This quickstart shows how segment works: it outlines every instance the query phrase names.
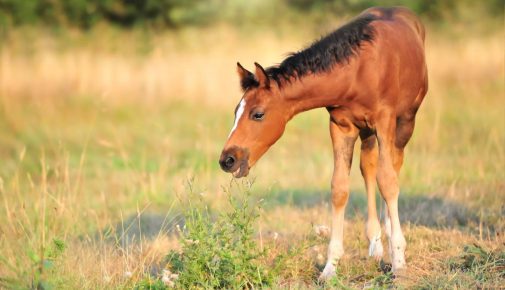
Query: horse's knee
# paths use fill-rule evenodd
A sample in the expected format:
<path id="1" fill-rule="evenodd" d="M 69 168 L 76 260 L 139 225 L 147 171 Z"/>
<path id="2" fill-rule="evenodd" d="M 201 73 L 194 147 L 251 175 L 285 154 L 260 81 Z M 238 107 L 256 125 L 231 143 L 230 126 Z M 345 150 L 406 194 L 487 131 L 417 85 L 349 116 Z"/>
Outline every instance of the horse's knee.
<path id="1" fill-rule="evenodd" d="M 332 181 L 331 190 L 332 194 L 331 201 L 332 199 L 332 204 L 335 208 L 339 208 L 345 206 L 347 202 L 349 195 L 349 183 L 348 179 L 344 178 L 336 178 Z"/>

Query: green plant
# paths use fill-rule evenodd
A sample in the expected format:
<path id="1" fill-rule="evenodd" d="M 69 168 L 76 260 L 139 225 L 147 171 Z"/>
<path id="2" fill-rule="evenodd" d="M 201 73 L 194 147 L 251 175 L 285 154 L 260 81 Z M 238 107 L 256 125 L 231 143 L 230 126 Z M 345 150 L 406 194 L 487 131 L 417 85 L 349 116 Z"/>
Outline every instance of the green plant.
<path id="1" fill-rule="evenodd" d="M 336 275 L 329 280 L 329 285 L 327 285 L 335 289 L 349 290 L 353 288 L 346 286 L 344 282 L 346 277 L 340 272 L 338 266 L 336 270 Z"/>
<path id="2" fill-rule="evenodd" d="M 44 247 L 40 253 L 36 253 L 35 251 L 31 250 L 28 251 L 28 255 L 33 264 L 33 268 L 32 287 L 39 289 L 50 289 L 52 285 L 47 280 L 47 274 L 54 268 L 54 264 L 58 257 L 62 255 L 66 247 L 65 243 L 61 240 L 54 238 L 51 244 L 46 247 Z"/>
<path id="3" fill-rule="evenodd" d="M 184 289 L 193 288 L 222 288 L 231 289 L 250 288 L 271 285 L 274 277 L 262 261 L 265 257 L 266 251 L 259 246 L 255 238 L 255 222 L 259 216 L 260 202 L 251 202 L 250 193 L 247 189 L 242 199 L 229 194 L 228 200 L 231 211 L 214 216 L 207 206 L 199 198 L 191 201 L 185 214 L 185 226 L 180 231 L 180 240 L 182 244 L 182 249 L 181 253 L 173 251 L 168 255 L 169 265 L 172 271 L 178 273 L 178 278 L 175 282 L 175 287 Z"/>
<path id="4" fill-rule="evenodd" d="M 457 257 L 449 260 L 449 266 L 452 272 L 457 270 L 469 273 L 473 276 L 476 281 L 481 282 L 488 282 L 494 275 L 505 278 L 505 250 L 495 251 L 488 250 L 477 244 L 467 245 L 463 248 L 463 253 Z"/>
<path id="5" fill-rule="evenodd" d="M 139 282 L 136 286 L 135 289 L 138 290 L 160 290 L 167 289 L 167 287 L 163 282 L 162 280 L 156 279 L 152 279 L 151 277 L 147 277 Z"/>
<path id="6" fill-rule="evenodd" d="M 444 1 L 424 0 L 399 0 L 395 1 L 361 0 L 344 1 L 338 0 L 288 0 L 276 1 L 258 0 L 253 2 L 226 0 L 217 1 L 189 0 L 145 0 L 139 1 L 123 0 L 0 0 L 0 27 L 8 27 L 26 25 L 43 25 L 51 27 L 76 27 L 84 29 L 89 29 L 98 23 L 102 22 L 125 28 L 137 25 L 149 27 L 167 27 L 174 28 L 191 25 L 206 25 L 223 21 L 229 21 L 234 24 L 240 24 L 246 21 L 255 22 L 259 20 L 277 24 L 279 20 L 278 14 L 268 14 L 272 11 L 283 11 L 283 17 L 288 19 L 290 14 L 306 17 L 310 14 L 326 17 L 348 13 L 357 13 L 372 6 L 391 6 L 396 5 L 405 6 L 433 21 L 439 21 L 447 19 L 449 15 L 457 15 L 459 10 L 465 9 L 473 11 L 477 7 L 482 7 L 482 12 L 486 13 L 495 18 L 503 15 L 501 1 L 497 0 L 486 1 L 475 6 L 474 1 L 466 0 L 448 0 Z"/>

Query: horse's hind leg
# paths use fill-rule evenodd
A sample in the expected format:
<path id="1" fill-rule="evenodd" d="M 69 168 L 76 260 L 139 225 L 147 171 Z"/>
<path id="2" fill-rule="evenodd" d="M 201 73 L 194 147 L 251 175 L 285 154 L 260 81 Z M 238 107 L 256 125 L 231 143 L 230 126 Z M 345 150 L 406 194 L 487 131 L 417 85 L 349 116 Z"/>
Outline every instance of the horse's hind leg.
<path id="1" fill-rule="evenodd" d="M 400 171 L 403 164 L 404 156 L 404 149 L 406 145 L 412 136 L 415 124 L 415 114 L 410 114 L 397 118 L 396 123 L 395 140 L 392 152 L 393 158 L 393 166 L 396 173 L 399 178 Z M 389 255 L 392 260 L 394 255 L 394 250 L 392 239 L 392 227 L 389 210 L 387 210 L 385 217 L 385 224 L 386 234 L 388 238 L 389 244 Z M 386 209 L 388 208 L 386 204 Z"/>
<path id="2" fill-rule="evenodd" d="M 390 252 L 393 272 L 397 272 L 406 266 L 405 255 L 406 242 L 402 232 L 398 211 L 398 204 L 399 190 L 398 175 L 403 157 L 403 148 L 398 147 L 402 142 L 404 147 L 407 141 L 399 142 L 402 139 L 408 140 L 410 138 L 401 138 L 407 136 L 400 136 L 402 131 L 408 128 L 397 122 L 397 117 L 390 113 L 385 113 L 377 121 L 376 125 L 377 137 L 379 148 L 379 153 L 377 179 L 380 191 L 387 205 L 391 230 L 389 241 L 390 245 Z"/>
<path id="3" fill-rule="evenodd" d="M 378 157 L 378 148 L 376 142 L 376 136 L 370 129 L 362 129 L 360 132 L 361 145 L 360 166 L 361 172 L 365 182 L 368 202 L 368 217 L 366 225 L 366 234 L 369 241 L 369 256 L 373 257 L 377 260 L 381 259 L 383 255 L 383 248 L 381 240 L 381 228 L 379 219 L 377 214 L 375 193 Z"/>
<path id="4" fill-rule="evenodd" d="M 327 262 L 323 271 L 320 277 L 321 280 L 326 280 L 335 275 L 335 265 L 337 261 L 344 253 L 343 242 L 344 216 L 345 208 L 348 200 L 349 192 L 349 176 L 351 165 L 354 145 L 358 135 L 358 130 L 351 122 L 346 119 L 337 119 L 336 112 L 332 113 L 332 119 L 330 122 L 330 130 L 334 154 L 334 171 L 331 184 L 331 193 L 332 215 L 331 238 L 328 250 Z"/>

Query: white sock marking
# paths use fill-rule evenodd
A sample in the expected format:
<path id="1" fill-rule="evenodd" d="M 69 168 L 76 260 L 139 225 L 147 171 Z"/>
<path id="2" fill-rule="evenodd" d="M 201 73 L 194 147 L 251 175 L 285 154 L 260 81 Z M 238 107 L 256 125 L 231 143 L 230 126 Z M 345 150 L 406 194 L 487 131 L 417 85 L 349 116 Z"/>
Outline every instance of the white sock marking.
<path id="1" fill-rule="evenodd" d="M 237 110 L 233 127 L 232 128 L 230 133 L 229 134 L 228 138 L 230 137 L 236 128 L 241 117 L 244 111 L 246 103 L 244 99 L 242 99 Z"/>
<path id="2" fill-rule="evenodd" d="M 381 243 L 381 230 L 379 230 L 379 233 L 374 237 L 370 240 L 369 251 L 369 256 L 375 256 L 373 255 L 377 253 L 375 253 L 377 248 L 382 246 Z"/>

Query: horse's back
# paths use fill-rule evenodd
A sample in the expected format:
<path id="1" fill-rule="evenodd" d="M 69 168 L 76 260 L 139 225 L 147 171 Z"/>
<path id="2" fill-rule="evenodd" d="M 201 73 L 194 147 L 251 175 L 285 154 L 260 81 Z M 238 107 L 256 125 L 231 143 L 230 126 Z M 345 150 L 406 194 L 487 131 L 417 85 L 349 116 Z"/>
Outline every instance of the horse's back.
<path id="1" fill-rule="evenodd" d="M 411 29 L 417 33 L 423 43 L 425 38 L 425 30 L 424 26 L 417 15 L 409 9 L 405 7 L 399 6 L 394 7 L 373 7 L 365 10 L 359 15 L 367 15 L 371 14 L 376 16 L 378 19 L 378 21 L 383 21 L 402 22 L 407 25 L 411 27 Z"/>

